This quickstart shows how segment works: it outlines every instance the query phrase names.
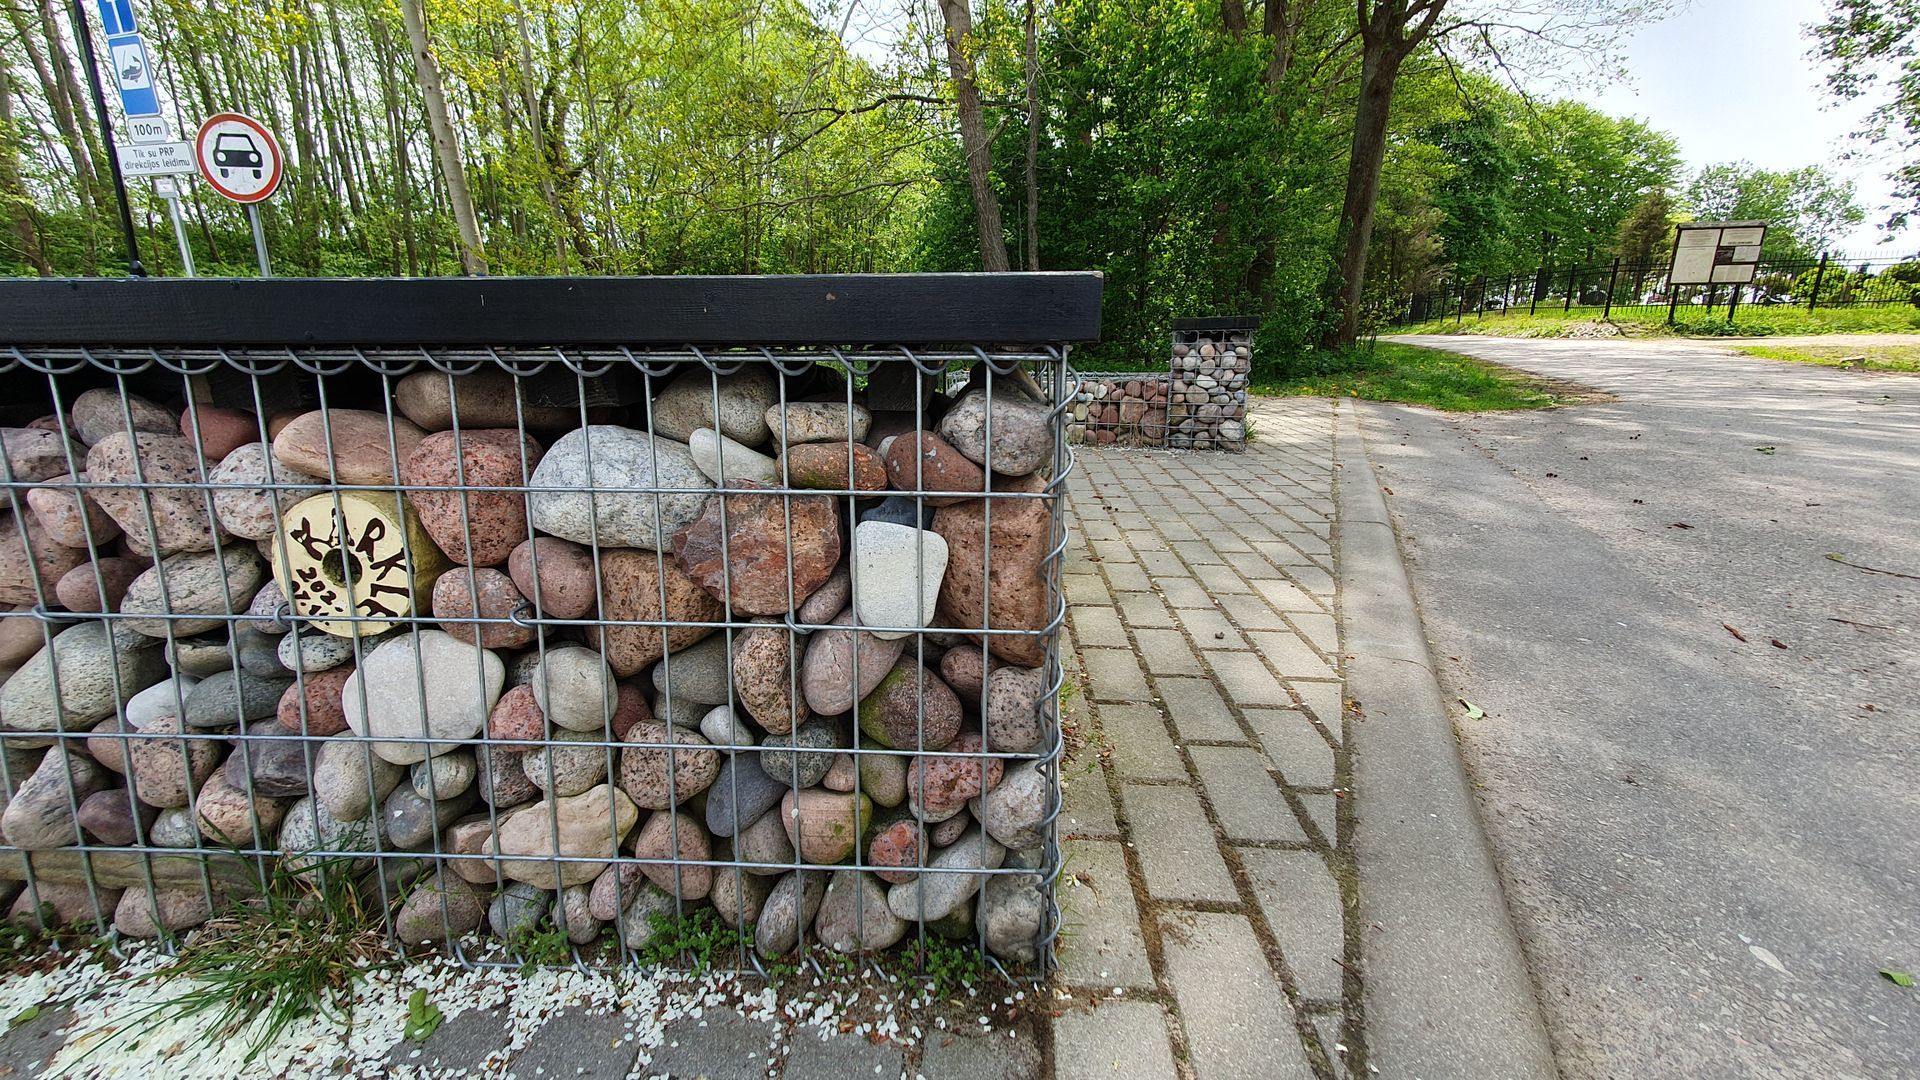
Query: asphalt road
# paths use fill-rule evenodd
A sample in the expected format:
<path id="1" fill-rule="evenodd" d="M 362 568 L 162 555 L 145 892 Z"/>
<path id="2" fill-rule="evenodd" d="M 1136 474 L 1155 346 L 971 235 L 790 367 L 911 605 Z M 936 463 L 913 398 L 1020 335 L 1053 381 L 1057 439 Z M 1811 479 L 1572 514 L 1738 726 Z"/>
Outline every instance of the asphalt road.
<path id="1" fill-rule="evenodd" d="M 1457 707 L 1456 726 L 1562 1071 L 1570 1077 L 1920 1077 L 1920 994 L 1880 977 L 1880 967 L 1920 973 L 1920 578 L 1863 571 L 1828 558 L 1920 576 L 1920 379 L 1749 359 L 1698 346 L 1608 341 L 1403 338 L 1594 386 L 1620 400 L 1543 412 L 1446 416 L 1410 407 L 1366 406 L 1368 448 L 1388 495 L 1446 692 L 1486 710 L 1479 720 Z"/>

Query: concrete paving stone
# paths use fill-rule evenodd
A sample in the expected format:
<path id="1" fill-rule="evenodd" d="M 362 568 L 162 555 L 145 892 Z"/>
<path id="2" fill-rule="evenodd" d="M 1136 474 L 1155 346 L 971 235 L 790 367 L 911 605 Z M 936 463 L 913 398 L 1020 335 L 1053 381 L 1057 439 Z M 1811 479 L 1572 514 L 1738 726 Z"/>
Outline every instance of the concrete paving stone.
<path id="1" fill-rule="evenodd" d="M 1219 685 L 1234 703 L 1242 706 L 1257 705 L 1289 705 L 1293 702 L 1282 685 L 1267 668 L 1259 652 L 1221 652 L 1209 651 L 1204 653 Z"/>
<path id="2" fill-rule="evenodd" d="M 1305 554 L 1322 556 L 1330 554 L 1330 547 L 1326 538 L 1308 530 L 1302 529 L 1287 536 L 1288 541 Z"/>
<path id="3" fill-rule="evenodd" d="M 1069 611 L 1071 627 L 1075 641 L 1079 646 L 1114 647 L 1128 647 L 1129 643 L 1116 608 L 1096 606 L 1074 606 Z"/>
<path id="4" fill-rule="evenodd" d="M 1158 900 L 1237 902 L 1239 897 L 1225 862 L 1218 849 L 1216 835 L 1194 790 L 1183 786 L 1148 786 L 1129 784 L 1122 787 L 1122 806 L 1149 895 Z"/>
<path id="5" fill-rule="evenodd" d="M 1297 990 L 1305 998 L 1338 1003 L 1343 996 L 1344 918 L 1339 887 L 1321 855 L 1315 852 L 1248 848 L 1240 850 L 1241 860 L 1259 906 L 1280 948 Z"/>
<path id="6" fill-rule="evenodd" d="M 1151 520 L 1147 515 L 1136 512 L 1116 512 L 1112 514 L 1113 522 L 1124 531 L 1147 529 L 1151 527 Z"/>
<path id="7" fill-rule="evenodd" d="M 1231 568 L 1223 565 L 1201 565 L 1192 568 L 1194 574 L 1209 591 L 1217 597 L 1232 594 L 1247 594 L 1253 591 L 1252 587 Z"/>
<path id="8" fill-rule="evenodd" d="M 1256 596 L 1229 596 L 1219 597 L 1219 604 L 1241 628 L 1249 630 L 1284 630 L 1289 629 L 1282 618 L 1262 599 Z"/>
<path id="9" fill-rule="evenodd" d="M 1299 566 L 1313 565 L 1313 560 L 1286 540 L 1286 533 L 1281 532 L 1274 541 L 1255 544 L 1257 552 L 1276 565 L 1290 569 Z"/>
<path id="10" fill-rule="evenodd" d="M 1171 543 L 1172 549 L 1190 564 L 1196 565 L 1211 564 L 1221 564 L 1225 562 L 1207 542 L 1199 540 L 1192 541 L 1175 541 Z"/>
<path id="11" fill-rule="evenodd" d="M 636 1068 L 641 1075 L 655 1077 L 664 1075 L 677 1080 L 705 1077 L 709 1080 L 764 1080 L 779 1054 L 771 1048 L 781 1028 L 766 1021 L 749 1019 L 730 1009 L 714 1009 L 697 1018 L 687 1016 L 666 1026 L 661 1045 L 651 1051 L 650 1059 Z M 516 1073 L 525 1080 L 531 1080 L 530 1072 L 519 1069 L 516 1060 Z"/>
<path id="12" fill-rule="evenodd" d="M 1091 516 L 1082 516 L 1076 523 L 1076 530 L 1089 540 L 1110 540 L 1119 538 L 1122 534 L 1121 530 L 1109 521 Z M 1080 511 L 1086 509 L 1076 499 L 1075 506 Z"/>
<path id="13" fill-rule="evenodd" d="M 1293 621 L 1321 652 L 1330 655 L 1336 654 L 1339 650 L 1337 626 L 1333 616 L 1323 613 L 1319 614 L 1300 614 L 1293 616 Z"/>
<path id="14" fill-rule="evenodd" d="M 1288 566 L 1289 575 L 1294 581 L 1315 595 L 1330 597 L 1335 593 L 1335 583 L 1333 575 L 1321 565 Z"/>
<path id="15" fill-rule="evenodd" d="M 1233 742 L 1246 742 L 1246 736 L 1227 708 L 1213 682 L 1199 678 L 1169 678 L 1155 679 L 1155 687 L 1182 741 L 1195 740 Z M 1249 653 L 1227 655 L 1253 657 Z"/>
<path id="16" fill-rule="evenodd" d="M 1182 608 L 1175 611 L 1176 619 L 1192 638 L 1206 648 L 1215 649 L 1242 649 L 1250 647 L 1244 637 L 1216 607 L 1211 609 Z"/>
<path id="17" fill-rule="evenodd" d="M 1284 612 L 1299 612 L 1322 613 L 1323 609 L 1319 603 L 1298 586 L 1289 581 L 1269 579 L 1254 582 L 1255 588 L 1275 609 Z"/>
<path id="18" fill-rule="evenodd" d="M 1170 520 L 1159 524 L 1159 533 L 1169 542 L 1188 541 L 1199 540 L 1199 534 L 1189 525 L 1182 521 Z"/>
<path id="19" fill-rule="evenodd" d="M 1123 845 L 1117 841 L 1069 840 L 1063 845 L 1063 873 L 1057 888 L 1063 923 L 1057 946 L 1063 980 L 1069 985 L 1085 987 L 1151 989 L 1155 984 L 1139 919 L 1139 912 L 1126 865 Z"/>
<path id="20" fill-rule="evenodd" d="M 1175 624 L 1165 604 L 1158 595 L 1148 592 L 1123 592 L 1118 595 L 1118 605 L 1127 624 L 1132 627 L 1169 628 Z"/>
<path id="21" fill-rule="evenodd" d="M 1325 841 L 1330 845 L 1338 845 L 1337 828 L 1337 813 L 1338 801 L 1332 793 L 1296 792 L 1297 797 Z"/>
<path id="22" fill-rule="evenodd" d="M 1091 552 L 1082 538 L 1073 535 L 1063 553 L 1065 572 L 1074 573 L 1096 573 L 1098 568 L 1091 558 Z"/>
<path id="23" fill-rule="evenodd" d="M 1186 780 L 1188 774 L 1159 710 L 1148 704 L 1099 705 L 1098 713 L 1103 740 L 1110 749 L 1109 764 L 1121 780 Z"/>
<path id="24" fill-rule="evenodd" d="M 926 1080 L 1039 1080 L 1045 1064 L 1038 1040 L 1032 1029 L 1033 1020 L 1027 1019 L 1015 1028 L 996 1028 L 992 1030 L 935 1031 L 928 1033 L 917 1073 Z M 845 1074 L 838 1074 L 833 1080 L 852 1080 Z"/>
<path id="25" fill-rule="evenodd" d="M 1120 831 L 1104 771 L 1100 766 L 1096 752 L 1083 753 L 1084 760 L 1069 760 L 1062 767 L 1062 812 L 1059 820 L 1062 832 L 1071 835 L 1114 836 Z"/>
<path id="26" fill-rule="evenodd" d="M 552 1015 L 531 1035 L 526 1046 L 512 1056 L 511 1071 L 522 1078 L 539 1076 L 609 1078 L 622 1080 L 629 1075 L 640 1048 L 626 1037 L 628 1021 L 621 1013 L 596 1013 L 578 1009 L 564 1009 Z M 712 1065 L 702 1066 L 702 1074 L 712 1072 Z"/>
<path id="27" fill-rule="evenodd" d="M 1136 561 L 1134 550 L 1124 539 L 1091 541 L 1091 546 L 1096 557 L 1105 563 L 1131 563 Z"/>
<path id="28" fill-rule="evenodd" d="M 1177 554 L 1163 550 L 1140 550 L 1139 555 L 1140 564 L 1152 578 L 1157 580 L 1186 574 L 1189 568 Z"/>
<path id="29" fill-rule="evenodd" d="M 1254 731 L 1271 765 L 1279 771 L 1287 784 L 1294 787 L 1326 788 L 1334 785 L 1336 772 L 1334 751 L 1303 711 L 1281 709 L 1246 709 L 1242 714 Z"/>
<path id="30" fill-rule="evenodd" d="M 1334 678 L 1337 672 L 1294 631 L 1250 631 L 1247 636 L 1256 648 L 1284 678 Z"/>
<path id="31" fill-rule="evenodd" d="M 1097 573 L 1064 573 L 1061 578 L 1063 592 L 1068 603 L 1087 605 L 1108 604 L 1112 602 L 1111 593 L 1104 579 Z"/>
<path id="32" fill-rule="evenodd" d="M 1152 589 L 1152 580 L 1144 569 L 1136 563 L 1108 563 L 1104 565 L 1109 583 L 1114 590 L 1122 592 L 1133 591 L 1143 592 Z"/>
<path id="33" fill-rule="evenodd" d="M 1154 575 L 1154 581 L 1164 599 L 1175 609 L 1212 609 L 1217 606 L 1211 593 L 1190 577 Z"/>
<path id="34" fill-rule="evenodd" d="M 1338 744 L 1344 739 L 1343 711 L 1343 684 L 1339 682 L 1289 680 L 1288 685 L 1301 699 L 1307 709 Z"/>
<path id="35" fill-rule="evenodd" d="M 504 1009 L 468 1009 L 444 1021 L 424 1040 L 417 1042 L 402 1040 L 387 1050 L 386 1061 L 397 1066 L 403 1065 L 418 1069 L 465 1070 L 476 1075 L 489 1075 L 508 1058 L 508 1017 Z M 635 1055 L 629 1051 L 623 1060 L 630 1063 Z M 622 1065 L 621 1077 L 627 1075 Z"/>
<path id="36" fill-rule="evenodd" d="M 1176 1075 L 1168 1035 L 1164 1008 L 1155 1002 L 1106 999 L 1090 1009 L 1071 1010 L 1054 1021 L 1054 1080 L 1162 1080 Z"/>
<path id="37" fill-rule="evenodd" d="M 1158 630 L 1142 629 L 1134 632 L 1139 654 L 1145 662 L 1148 672 L 1157 675 L 1202 675 L 1203 670 L 1191 644 L 1179 630 Z"/>
<path id="38" fill-rule="evenodd" d="M 1306 1080 L 1314 1075 L 1294 1022 L 1294 1011 L 1244 916 L 1228 914 L 1168 911 L 1160 916 L 1167 970 L 1178 1003 L 1195 1080 Z"/>
<path id="39" fill-rule="evenodd" d="M 1129 650 L 1097 648 L 1085 648 L 1081 652 L 1086 678 L 1084 692 L 1094 701 L 1138 702 L 1148 699 L 1148 688 L 1135 654 Z"/>
<path id="40" fill-rule="evenodd" d="M 1330 1063 L 1335 1080 L 1345 1080 L 1352 1075 L 1347 1063 L 1351 1050 L 1344 1041 L 1343 1029 L 1344 1017 L 1338 1012 L 1314 1014 L 1312 1022 L 1326 1056 Z"/>
<path id="41" fill-rule="evenodd" d="M 1138 530 L 1125 534 L 1124 540 L 1136 553 L 1157 552 L 1166 553 L 1167 549 L 1165 541 L 1160 534 L 1152 530 Z"/>
<path id="42" fill-rule="evenodd" d="M 1259 555 L 1250 551 L 1227 553 L 1223 555 L 1223 560 L 1243 576 L 1251 580 L 1281 578 L 1286 576 L 1284 571 Z"/>
<path id="43" fill-rule="evenodd" d="M 75 1015 L 66 1005 L 42 1005 L 32 1019 L 13 1024 L 0 1033 L 0 1077 L 34 1077 L 42 1075 L 47 1065 L 66 1043 L 66 1028 Z"/>
<path id="44" fill-rule="evenodd" d="M 1224 834 L 1231 840 L 1306 843 L 1308 838 L 1268 770 L 1265 757 L 1247 748 L 1195 746 L 1188 750 Z"/>
<path id="45" fill-rule="evenodd" d="M 850 1080 L 854 1078 L 881 1077 L 892 1080 L 902 1075 L 905 1059 L 904 1048 L 891 1043 L 873 1043 L 862 1035 L 834 1033 L 823 1039 L 814 1028 L 802 1027 L 789 1038 L 785 1070 L 781 1075 L 788 1080 Z"/>
<path id="46" fill-rule="evenodd" d="M 1217 531 L 1210 531 L 1207 535 L 1209 542 L 1216 551 L 1224 555 L 1235 554 L 1247 554 L 1253 551 L 1246 540 L 1230 529 L 1223 528 Z M 1224 509 L 1216 509 L 1212 516 L 1224 523 L 1235 523 L 1245 519 L 1245 515 L 1231 512 Z"/>

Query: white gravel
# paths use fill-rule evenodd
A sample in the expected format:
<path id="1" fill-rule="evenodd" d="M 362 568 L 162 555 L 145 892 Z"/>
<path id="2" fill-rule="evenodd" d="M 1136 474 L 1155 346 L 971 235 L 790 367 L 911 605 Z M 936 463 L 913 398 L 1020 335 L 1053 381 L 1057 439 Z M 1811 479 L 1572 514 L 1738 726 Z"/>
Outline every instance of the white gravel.
<path id="1" fill-rule="evenodd" d="M 215 1016 L 171 1017 L 165 1004 L 191 988 L 190 980 L 160 977 L 172 959 L 154 946 L 138 946 L 112 971 L 84 954 L 56 969 L 0 975 L 0 1023 L 31 1007 L 70 1003 L 76 1018 L 67 1025 L 64 1046 L 44 1073 L 82 1080 L 121 1078 L 185 1080 L 228 1080 L 236 1076 L 386 1075 L 404 1080 L 502 1074 L 511 1056 L 526 1046 L 548 1017 L 568 1008 L 624 1017 L 625 1040 L 642 1052 L 630 1076 L 646 1077 L 650 1051 L 662 1045 L 668 1025 L 726 1007 L 748 1019 L 770 1021 L 780 1032 L 768 1050 L 769 1061 L 783 1056 L 785 1040 L 843 1034 L 910 1045 L 925 1028 L 947 1027 L 920 981 L 876 976 L 802 980 L 810 984 L 783 994 L 757 979 L 631 968 L 608 972 L 502 967 L 466 968 L 446 957 L 427 958 L 368 975 L 356 988 L 350 1025 L 344 1017 L 308 1017 L 292 1024 L 250 1064 L 245 1061 L 255 1028 L 210 1036 Z M 392 1051 L 403 1038 L 410 997 L 418 989 L 443 1012 L 443 1027 L 470 1009 L 505 1009 L 496 1045 L 477 1069 L 435 1066 L 444 1050 Z M 993 1001 L 968 997 L 969 1013 Z M 1005 1008 L 993 1010 L 995 1024 L 1012 1014 Z M 469 941 L 469 956 L 482 947 Z"/>

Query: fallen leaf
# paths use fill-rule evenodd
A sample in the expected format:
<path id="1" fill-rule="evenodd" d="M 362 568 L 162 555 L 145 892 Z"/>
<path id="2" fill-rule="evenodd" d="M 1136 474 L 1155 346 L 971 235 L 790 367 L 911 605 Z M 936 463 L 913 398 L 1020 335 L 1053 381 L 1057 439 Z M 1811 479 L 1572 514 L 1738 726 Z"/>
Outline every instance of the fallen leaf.
<path id="1" fill-rule="evenodd" d="M 1691 524 L 1683 522 L 1669 523 L 1666 527 L 1673 529 L 1690 530 L 1694 528 Z"/>
<path id="2" fill-rule="evenodd" d="M 1737 629 L 1728 623 L 1723 622 L 1722 625 L 1724 629 L 1738 640 L 1744 643 L 1749 640 Z"/>
<path id="3" fill-rule="evenodd" d="M 1749 951 L 1759 962 L 1783 975 L 1789 975 L 1790 973 L 1786 966 L 1770 950 L 1758 945 L 1749 945 Z"/>
<path id="4" fill-rule="evenodd" d="M 1757 452 L 1767 455 L 1772 455 L 1776 453 L 1777 447 L 1770 445 L 1754 447 Z"/>
<path id="5" fill-rule="evenodd" d="M 1468 700 L 1464 698 L 1458 698 L 1458 703 L 1465 708 L 1467 719 L 1477 720 L 1483 718 L 1485 714 L 1484 710 Z"/>
<path id="6" fill-rule="evenodd" d="M 1883 977 L 1898 986 L 1910 988 L 1915 985 L 1915 978 L 1909 973 L 1889 968 L 1881 968 L 1878 973 Z"/>
<path id="7" fill-rule="evenodd" d="M 1770 638 L 1769 643 L 1774 647 L 1780 649 L 1787 649 L 1788 646 L 1776 638 Z"/>
<path id="8" fill-rule="evenodd" d="M 40 1010 L 38 1005 L 31 1005 L 21 1010 L 11 1018 L 10 1026 L 18 1026 L 34 1019 L 38 1016 Z"/>

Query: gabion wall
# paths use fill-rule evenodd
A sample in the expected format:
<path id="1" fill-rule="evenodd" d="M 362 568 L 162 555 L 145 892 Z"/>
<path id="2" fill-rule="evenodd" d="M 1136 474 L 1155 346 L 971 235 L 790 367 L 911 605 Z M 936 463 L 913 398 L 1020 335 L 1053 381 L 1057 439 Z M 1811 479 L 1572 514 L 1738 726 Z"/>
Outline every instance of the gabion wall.
<path id="1" fill-rule="evenodd" d="M 1167 430 L 1167 404 L 1169 376 L 1161 373 L 1082 372 L 1068 427 L 1069 442 L 1077 444 L 1114 445 L 1131 448 L 1163 446 Z"/>
<path id="2" fill-rule="evenodd" d="M 4 353 L 6 514 L 0 528 L 0 714 L 1 864 L 17 919 L 105 926 L 132 938 L 184 931 L 269 886 L 277 869 L 359 874 L 398 943 L 460 949 L 489 932 L 512 944 L 536 926 L 561 929 L 586 958 L 643 946 L 665 920 L 704 909 L 752 936 L 742 966 L 810 944 L 855 953 L 931 936 L 972 941 L 1007 962 L 1043 962 L 1057 928 L 1060 595 L 1067 375 L 1062 351 L 839 350 L 20 348 Z"/>
<path id="3" fill-rule="evenodd" d="M 1250 320 L 1210 319 L 1176 321 L 1174 325 L 1169 392 L 1167 446 L 1178 448 L 1244 450 L 1247 389 L 1252 362 L 1251 339 L 1255 326 Z"/>

